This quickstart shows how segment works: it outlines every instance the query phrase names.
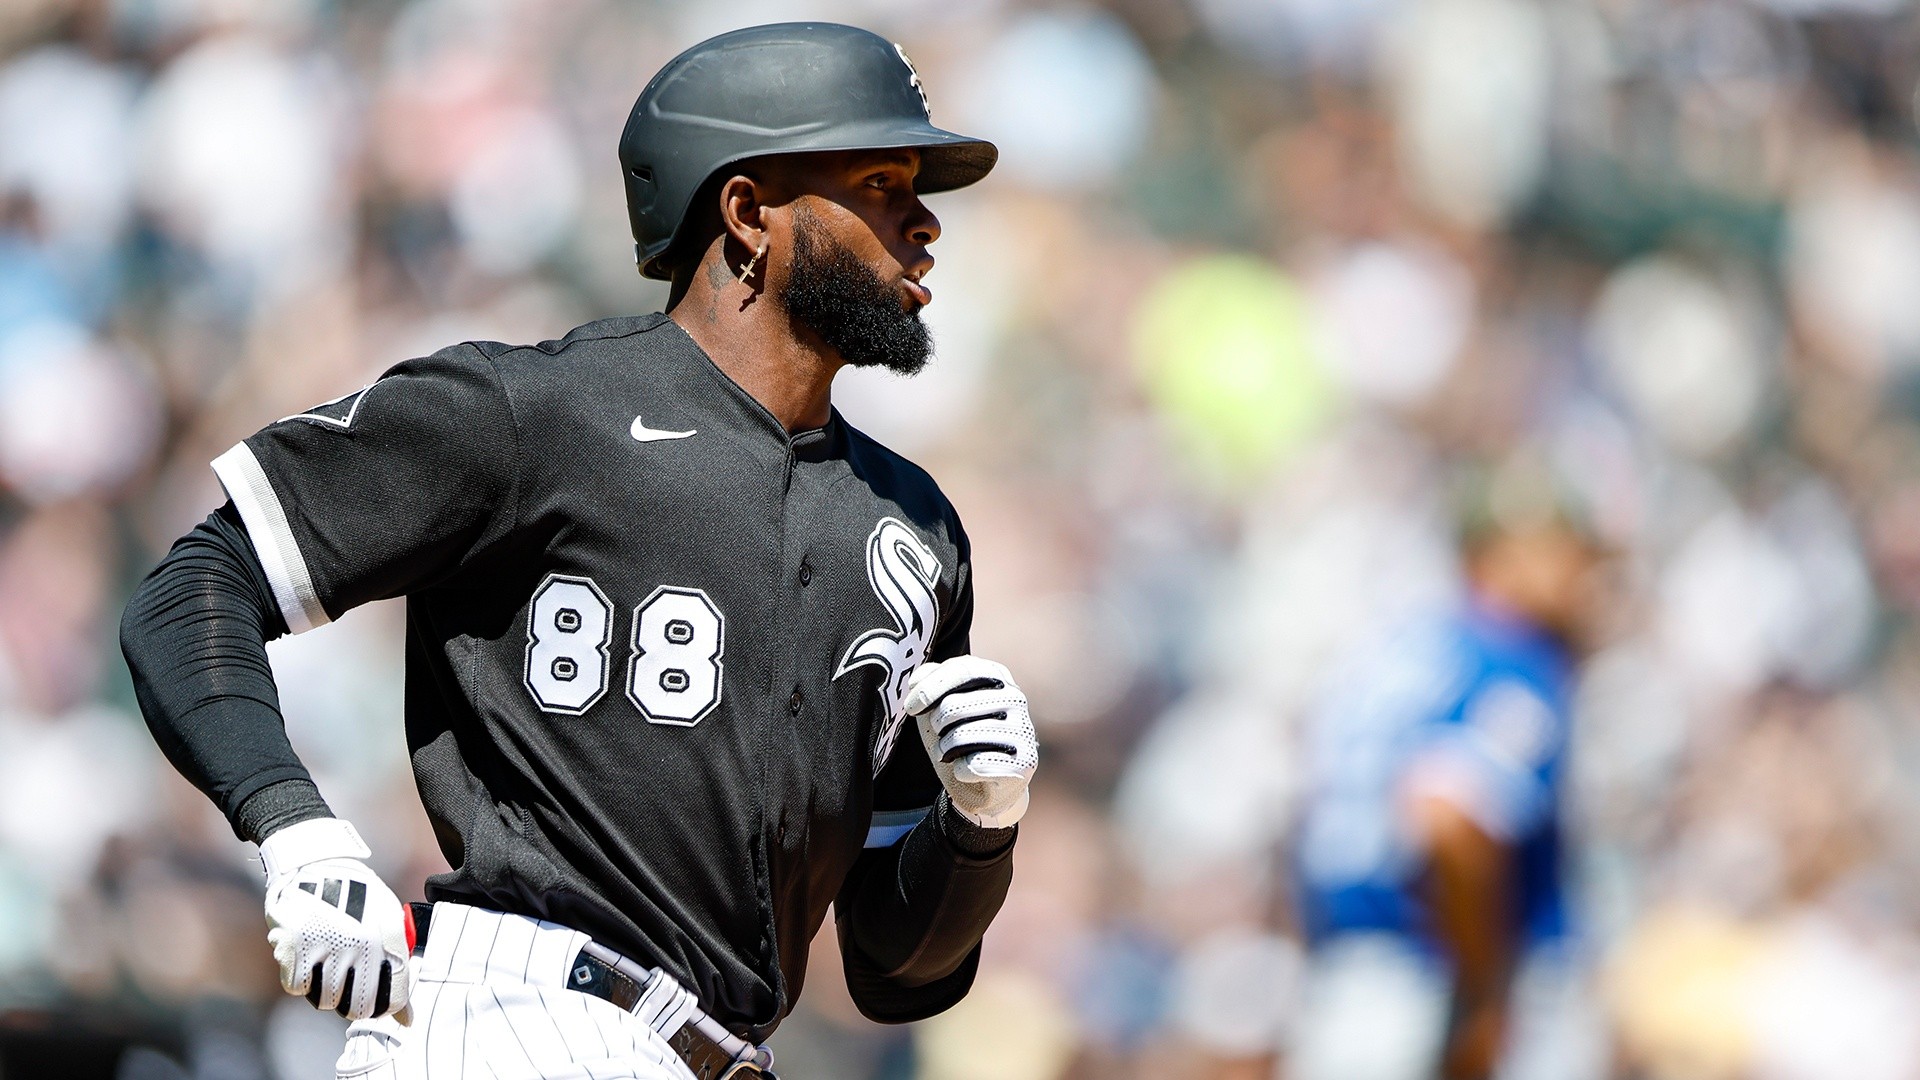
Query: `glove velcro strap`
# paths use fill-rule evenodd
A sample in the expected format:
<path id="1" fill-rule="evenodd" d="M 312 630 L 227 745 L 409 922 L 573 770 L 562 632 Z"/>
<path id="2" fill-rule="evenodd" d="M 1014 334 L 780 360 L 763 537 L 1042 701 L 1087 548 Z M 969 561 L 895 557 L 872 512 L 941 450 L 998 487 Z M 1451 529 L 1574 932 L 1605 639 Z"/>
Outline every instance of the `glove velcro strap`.
<path id="1" fill-rule="evenodd" d="M 334 858 L 367 859 L 372 852 L 351 824 L 339 818 L 318 818 L 293 824 L 275 832 L 260 845 L 260 852 L 267 877 L 270 881 L 315 862 Z"/>

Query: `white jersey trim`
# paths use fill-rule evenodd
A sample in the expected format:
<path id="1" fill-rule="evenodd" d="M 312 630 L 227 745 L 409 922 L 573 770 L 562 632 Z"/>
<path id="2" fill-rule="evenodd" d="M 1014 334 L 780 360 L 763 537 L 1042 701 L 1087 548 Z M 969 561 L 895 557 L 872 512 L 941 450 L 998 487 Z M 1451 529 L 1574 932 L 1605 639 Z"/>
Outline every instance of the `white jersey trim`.
<path id="1" fill-rule="evenodd" d="M 864 847 L 868 849 L 889 847 L 896 843 L 929 814 L 932 808 L 925 807 L 911 810 L 874 812 L 872 822 Z"/>
<path id="2" fill-rule="evenodd" d="M 319 599 L 306 563 L 298 547 L 285 512 L 264 471 L 250 447 L 242 441 L 212 461 L 210 465 L 240 513 L 290 633 L 302 633 L 331 621 Z"/>

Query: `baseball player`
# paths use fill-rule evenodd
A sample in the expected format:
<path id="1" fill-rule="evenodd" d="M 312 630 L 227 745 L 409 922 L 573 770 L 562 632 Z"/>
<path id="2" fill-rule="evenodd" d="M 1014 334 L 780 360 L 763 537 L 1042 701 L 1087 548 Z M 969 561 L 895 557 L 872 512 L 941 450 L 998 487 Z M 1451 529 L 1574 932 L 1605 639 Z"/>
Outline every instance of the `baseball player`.
<path id="1" fill-rule="evenodd" d="M 128 604 L 121 635 L 144 714 L 165 753 L 262 851 L 269 937 L 287 991 L 353 1019 L 338 1075 L 373 1078 L 706 1078 L 771 1072 L 764 1040 L 800 995 L 810 941 L 833 905 L 849 991 L 865 1014 L 889 1023 L 943 1011 L 969 990 L 984 930 L 1002 903 L 1038 749 L 1025 698 L 1003 666 L 969 654 L 972 589 L 968 542 L 953 508 L 927 474 L 849 425 L 829 404 L 833 375 L 847 363 L 914 372 L 928 357 L 925 274 L 941 227 L 920 196 L 977 182 L 996 162 L 993 145 L 935 128 L 918 74 L 897 45 L 853 27 L 814 23 L 751 27 L 701 43 L 670 62 L 638 96 L 619 147 L 641 273 L 672 281 L 668 313 L 595 322 L 533 347 L 470 341 L 397 366 L 364 390 L 269 425 L 212 463 L 230 500 L 176 545 Z M 326 804 L 286 739 L 263 643 L 322 624 L 365 601 L 408 597 L 406 732 L 419 792 L 452 870 L 427 882 L 428 904 L 406 905 L 367 867 L 368 847 Z"/>
<path id="2" fill-rule="evenodd" d="M 1516 1050 L 1511 1033 L 1543 1029 L 1551 997 L 1540 978 L 1517 1024 L 1514 989 L 1524 968 L 1550 976 L 1568 938 L 1560 800 L 1566 780 L 1574 682 L 1580 650 L 1592 636 L 1600 547 L 1569 519 L 1517 524 L 1474 523 L 1463 545 L 1468 588 L 1457 609 L 1432 613 L 1361 649 L 1330 683 L 1311 720 L 1308 743 L 1312 776 L 1294 854 L 1303 918 L 1310 945 L 1308 1008 L 1302 1018 L 1292 1074 L 1311 1080 L 1345 1080 L 1354 1076 L 1488 1080 Z"/>

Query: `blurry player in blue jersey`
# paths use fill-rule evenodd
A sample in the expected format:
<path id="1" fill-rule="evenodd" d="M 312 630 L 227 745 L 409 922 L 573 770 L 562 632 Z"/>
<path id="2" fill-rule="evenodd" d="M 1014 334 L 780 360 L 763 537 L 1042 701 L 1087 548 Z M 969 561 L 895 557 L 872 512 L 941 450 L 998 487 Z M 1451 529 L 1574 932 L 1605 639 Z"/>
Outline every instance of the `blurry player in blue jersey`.
<path id="1" fill-rule="evenodd" d="M 1307 1080 L 1339 1075 L 1344 1080 L 1477 1079 L 1494 1075 L 1508 1037 L 1514 980 L 1530 950 L 1562 940 L 1567 928 L 1562 882 L 1561 790 L 1566 772 L 1570 700 L 1578 650 L 1592 616 L 1597 550 L 1581 532 L 1556 517 L 1523 526 L 1476 528 L 1463 545 L 1468 588 L 1458 608 L 1407 627 L 1366 649 L 1335 679 L 1309 722 L 1307 799 L 1294 850 L 1304 927 L 1314 959 L 1296 1069 Z"/>

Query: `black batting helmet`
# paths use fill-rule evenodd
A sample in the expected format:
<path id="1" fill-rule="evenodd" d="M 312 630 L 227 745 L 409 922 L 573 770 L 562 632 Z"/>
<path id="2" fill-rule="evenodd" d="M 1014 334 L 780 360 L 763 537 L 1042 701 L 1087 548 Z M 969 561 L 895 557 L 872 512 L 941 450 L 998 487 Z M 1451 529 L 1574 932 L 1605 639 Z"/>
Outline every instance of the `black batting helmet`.
<path id="1" fill-rule="evenodd" d="M 871 32 L 833 23 L 801 22 L 758 26 L 730 32 L 693 46 L 668 63 L 639 94 L 620 140 L 619 153 L 639 268 L 646 277 L 669 278 L 663 259 L 675 243 L 696 193 L 717 171 L 752 157 L 791 152 L 914 147 L 923 153 L 915 190 L 927 193 L 956 189 L 983 178 L 998 158 L 992 143 L 935 128 L 919 76 L 902 48 Z"/>

